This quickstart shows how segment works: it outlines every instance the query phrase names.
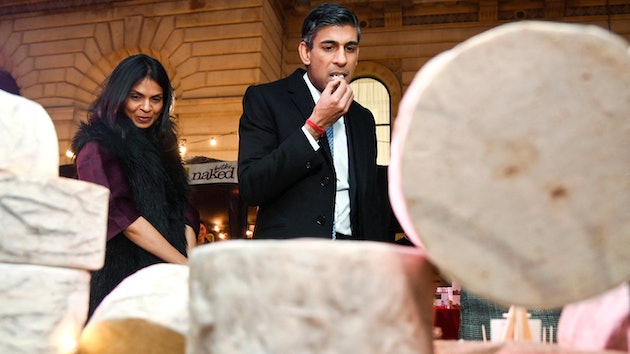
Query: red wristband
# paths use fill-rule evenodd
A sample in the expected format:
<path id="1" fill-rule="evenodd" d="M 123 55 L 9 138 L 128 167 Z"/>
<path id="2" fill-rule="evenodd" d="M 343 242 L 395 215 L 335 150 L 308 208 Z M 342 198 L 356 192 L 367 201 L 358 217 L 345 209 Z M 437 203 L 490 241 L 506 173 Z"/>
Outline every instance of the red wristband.
<path id="1" fill-rule="evenodd" d="M 320 127 L 309 119 L 307 119 L 306 122 L 309 126 L 315 130 L 320 136 L 324 136 L 326 134 L 325 130 Z"/>

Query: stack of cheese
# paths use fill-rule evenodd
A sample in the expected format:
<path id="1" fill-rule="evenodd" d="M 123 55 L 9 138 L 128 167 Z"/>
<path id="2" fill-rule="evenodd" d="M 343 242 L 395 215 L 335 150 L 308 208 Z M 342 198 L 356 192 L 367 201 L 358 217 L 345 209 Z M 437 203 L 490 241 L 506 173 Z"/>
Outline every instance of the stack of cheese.
<path id="1" fill-rule="evenodd" d="M 0 353 L 72 353 L 87 316 L 90 271 L 102 267 L 104 257 L 105 235 L 109 192 L 106 188 L 88 183 L 59 177 L 58 172 L 59 161 L 57 136 L 49 116 L 41 106 L 24 98 L 12 95 L 0 90 L 0 190 L 0 271 L 3 275 L 0 282 Z"/>
<path id="2" fill-rule="evenodd" d="M 224 242 L 196 248 L 191 256 L 190 291 L 190 329 L 186 353 L 351 353 L 374 354 L 392 353 L 401 354 L 432 353 L 432 329 L 433 269 L 422 254 L 415 248 L 373 242 L 339 241 L 316 239 L 296 239 L 292 240 L 248 240 Z"/>

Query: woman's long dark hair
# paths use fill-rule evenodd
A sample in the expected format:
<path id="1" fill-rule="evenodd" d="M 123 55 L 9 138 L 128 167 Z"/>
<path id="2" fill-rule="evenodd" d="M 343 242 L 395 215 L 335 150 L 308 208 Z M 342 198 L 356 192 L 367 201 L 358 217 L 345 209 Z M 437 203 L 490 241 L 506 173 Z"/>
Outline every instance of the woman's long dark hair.
<path id="1" fill-rule="evenodd" d="M 162 88 L 164 102 L 161 113 L 155 123 L 144 131 L 149 139 L 163 152 L 178 151 L 178 146 L 175 123 L 170 118 L 170 108 L 173 102 L 173 89 L 166 70 L 159 61 L 145 54 L 139 54 L 124 58 L 103 83 L 101 93 L 89 109 L 88 120 L 102 120 L 115 130 L 119 130 L 121 119 L 131 119 L 125 115 L 125 102 L 132 88 L 141 81 L 148 78 L 153 80 Z"/>

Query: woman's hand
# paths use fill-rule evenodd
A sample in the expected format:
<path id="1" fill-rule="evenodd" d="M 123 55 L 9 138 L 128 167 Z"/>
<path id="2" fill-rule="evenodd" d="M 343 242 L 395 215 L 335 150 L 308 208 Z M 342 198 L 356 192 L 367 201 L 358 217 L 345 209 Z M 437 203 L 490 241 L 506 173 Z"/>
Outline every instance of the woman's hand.
<path id="1" fill-rule="evenodd" d="M 139 217 L 123 232 L 131 241 L 152 254 L 169 263 L 180 264 L 186 265 L 188 262 L 186 257 L 170 244 L 156 228 L 143 217 Z M 189 225 L 187 227 L 186 233 L 188 234 Z"/>
<path id="2" fill-rule="evenodd" d="M 197 244 L 197 238 L 194 231 L 192 227 L 188 225 L 186 225 L 185 233 L 187 242 L 187 253 L 189 256 L 192 250 Z"/>

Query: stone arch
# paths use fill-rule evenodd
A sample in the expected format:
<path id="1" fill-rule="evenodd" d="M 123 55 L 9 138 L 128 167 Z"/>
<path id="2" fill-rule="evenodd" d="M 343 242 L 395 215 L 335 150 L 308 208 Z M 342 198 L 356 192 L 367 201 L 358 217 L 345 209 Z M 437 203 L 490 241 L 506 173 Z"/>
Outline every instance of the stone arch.
<path id="1" fill-rule="evenodd" d="M 9 80 L 13 81 L 17 86 L 21 94 L 22 89 L 22 85 L 19 81 L 20 76 L 16 69 L 15 64 L 13 60 L 11 54 L 14 52 L 10 52 L 12 46 L 8 45 L 7 41 L 8 42 L 11 36 L 11 34 L 5 38 L 0 37 L 0 71 L 6 73 L 2 75 L 10 75 Z M 0 25 L 0 30 L 6 30 L 8 34 L 11 27 L 2 28 Z"/>
<path id="2" fill-rule="evenodd" d="M 11 61 L 9 57 L 5 54 L 3 48 L 1 49 L 0 50 L 0 69 L 1 69 L 10 73 L 13 75 L 12 70 L 13 70 L 13 66 Z"/>
<path id="3" fill-rule="evenodd" d="M 77 89 L 77 100 L 85 110 L 96 97 L 102 83 L 115 67 L 126 57 L 141 53 L 149 55 L 160 61 L 165 68 L 173 86 L 176 98 L 182 98 L 182 92 L 181 79 L 177 73 L 177 68 L 190 50 L 189 45 L 182 40 L 183 33 L 181 29 L 175 29 L 175 16 L 159 16 L 155 17 L 131 16 L 131 17 L 98 24 L 94 30 L 102 34 L 91 39 L 89 45 L 96 53 L 90 61 L 91 65 L 83 72 L 84 76 Z M 124 40 L 119 40 L 111 36 L 109 27 L 117 27 L 116 33 L 124 33 Z"/>
<path id="4" fill-rule="evenodd" d="M 150 48 L 138 48 L 134 50 L 122 49 L 109 53 L 95 63 L 85 72 L 84 79 L 80 82 L 79 87 L 83 92 L 89 93 L 89 100 L 82 100 L 86 108 L 96 97 L 100 90 L 100 86 L 107 77 L 120 62 L 126 57 L 137 54 L 146 54 L 160 61 L 166 70 L 173 86 L 176 97 L 181 97 L 181 86 L 180 81 L 176 74 L 176 69 L 171 63 L 168 57 Z"/>
<path id="5" fill-rule="evenodd" d="M 355 71 L 354 76 L 355 79 L 365 77 L 373 78 L 383 83 L 390 93 L 391 101 L 391 122 L 393 124 L 398 112 L 398 108 L 402 97 L 402 86 L 400 81 L 390 69 L 381 64 L 373 62 L 362 62 L 360 61 Z"/>
<path id="6" fill-rule="evenodd" d="M 177 76 L 177 66 L 181 65 L 190 52 L 190 43 L 183 42 L 183 30 L 175 28 L 175 16 L 162 16 L 146 17 L 139 14 L 122 18 L 115 18 L 108 21 L 94 24 L 92 36 L 83 38 L 83 50 L 74 52 L 46 54 L 39 56 L 25 56 L 29 51 L 29 43 L 23 42 L 22 32 L 16 31 L 12 32 L 12 27 L 3 23 L 0 27 L 8 30 L 7 34 L 0 35 L 0 43 L 9 45 L 0 46 L 0 66 L 12 74 L 20 86 L 23 95 L 40 103 L 45 107 L 66 107 L 75 110 L 74 119 L 82 116 L 98 93 L 99 86 L 109 73 L 123 58 L 133 54 L 144 53 L 155 57 L 165 66 L 178 98 L 182 96 L 181 80 Z M 60 65 L 48 65 L 57 60 Z"/>
<path id="7" fill-rule="evenodd" d="M 14 77 L 16 76 L 14 70 L 14 63 L 10 55 L 15 52 L 16 40 L 19 37 L 13 32 L 14 24 L 14 20 L 9 18 L 4 17 L 0 22 L 0 67 L 9 72 L 11 72 Z"/>

